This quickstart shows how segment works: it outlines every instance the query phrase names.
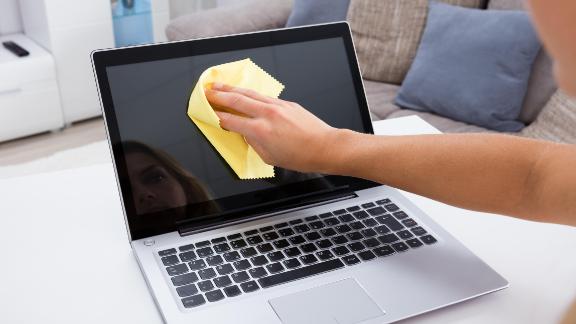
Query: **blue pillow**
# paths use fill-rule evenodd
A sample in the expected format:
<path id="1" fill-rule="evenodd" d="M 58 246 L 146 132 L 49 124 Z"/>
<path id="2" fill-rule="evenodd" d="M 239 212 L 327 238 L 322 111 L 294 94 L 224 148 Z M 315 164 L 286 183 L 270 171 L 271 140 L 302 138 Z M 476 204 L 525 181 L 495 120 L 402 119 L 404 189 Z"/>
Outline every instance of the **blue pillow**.
<path id="1" fill-rule="evenodd" d="M 314 24 L 325 23 L 329 22 L 342 21 L 346 19 L 348 9 L 350 0 L 295 0 L 292 11 L 286 23 L 286 27 L 290 27 Z"/>
<path id="2" fill-rule="evenodd" d="M 414 61 L 404 81 L 396 99 L 397 106 L 421 111 L 432 112 L 445 117 L 499 131 L 514 132 L 521 130 L 524 126 L 518 119 L 526 92 L 532 65 L 541 47 L 536 33 L 526 12 L 520 11 L 497 11 L 470 9 L 430 1 L 428 20 Z"/>

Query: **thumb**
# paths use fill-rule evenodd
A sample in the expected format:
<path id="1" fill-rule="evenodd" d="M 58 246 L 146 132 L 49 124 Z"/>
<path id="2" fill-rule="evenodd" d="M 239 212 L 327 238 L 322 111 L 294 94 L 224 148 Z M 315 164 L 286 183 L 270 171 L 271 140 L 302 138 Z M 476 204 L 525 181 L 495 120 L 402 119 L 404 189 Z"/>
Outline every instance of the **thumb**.
<path id="1" fill-rule="evenodd" d="M 220 127 L 225 130 L 238 133 L 246 137 L 252 133 L 252 125 L 253 121 L 249 117 L 244 117 L 229 113 L 220 111 L 215 111 L 220 121 Z"/>

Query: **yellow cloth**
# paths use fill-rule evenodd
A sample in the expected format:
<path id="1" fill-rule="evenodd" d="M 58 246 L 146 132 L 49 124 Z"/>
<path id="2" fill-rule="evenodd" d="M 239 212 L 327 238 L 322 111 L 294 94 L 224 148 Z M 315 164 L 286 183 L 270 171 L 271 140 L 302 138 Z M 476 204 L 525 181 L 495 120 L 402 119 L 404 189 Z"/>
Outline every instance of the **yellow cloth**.
<path id="1" fill-rule="evenodd" d="M 219 119 L 205 96 L 205 89 L 210 88 L 212 83 L 216 82 L 253 90 L 264 95 L 277 98 L 284 88 L 282 84 L 254 63 L 249 58 L 211 67 L 201 74 L 190 96 L 187 113 L 189 117 L 197 126 L 235 172 L 240 179 L 249 179 L 274 177 L 274 167 L 265 163 L 251 146 L 247 143 L 242 135 L 224 130 L 219 126 Z"/>

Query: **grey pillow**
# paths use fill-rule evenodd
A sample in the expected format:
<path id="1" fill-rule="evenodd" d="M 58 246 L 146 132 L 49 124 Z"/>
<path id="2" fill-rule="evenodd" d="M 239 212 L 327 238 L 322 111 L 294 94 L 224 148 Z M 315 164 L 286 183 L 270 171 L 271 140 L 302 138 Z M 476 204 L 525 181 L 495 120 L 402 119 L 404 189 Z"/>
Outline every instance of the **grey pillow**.
<path id="1" fill-rule="evenodd" d="M 488 11 L 463 8 L 430 1 L 427 24 L 416 56 L 396 99 L 396 103 L 402 107 L 431 112 L 460 121 L 499 131 L 514 132 L 521 130 L 524 126 L 518 119 L 527 87 L 532 65 L 541 47 L 535 31 L 527 13 L 520 11 Z"/>
<path id="2" fill-rule="evenodd" d="M 346 20 L 347 11 L 349 6 L 350 0 L 316 0 L 312 1 L 308 0 L 295 0 L 294 3 L 292 12 L 289 17 L 285 27 L 290 27 L 339 21 Z"/>

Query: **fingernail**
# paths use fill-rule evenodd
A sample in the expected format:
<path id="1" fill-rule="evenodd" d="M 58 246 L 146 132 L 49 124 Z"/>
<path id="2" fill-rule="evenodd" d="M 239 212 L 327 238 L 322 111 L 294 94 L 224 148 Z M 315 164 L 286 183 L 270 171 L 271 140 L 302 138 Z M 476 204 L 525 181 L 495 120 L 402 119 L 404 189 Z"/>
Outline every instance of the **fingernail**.
<path id="1" fill-rule="evenodd" d="M 212 89 L 221 89 L 223 88 L 223 84 L 219 82 L 214 82 L 212 85 Z"/>

